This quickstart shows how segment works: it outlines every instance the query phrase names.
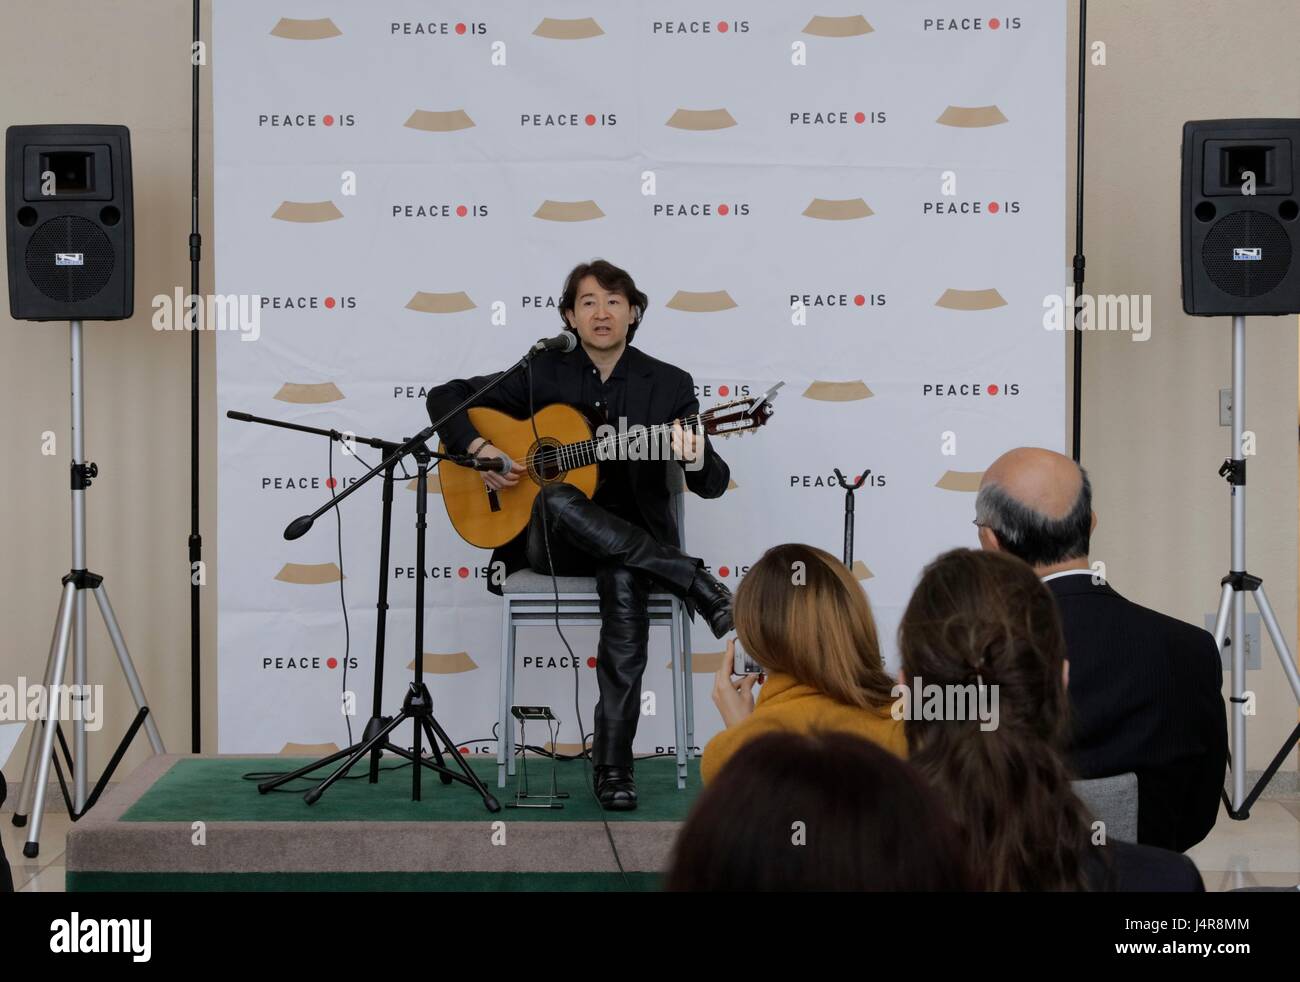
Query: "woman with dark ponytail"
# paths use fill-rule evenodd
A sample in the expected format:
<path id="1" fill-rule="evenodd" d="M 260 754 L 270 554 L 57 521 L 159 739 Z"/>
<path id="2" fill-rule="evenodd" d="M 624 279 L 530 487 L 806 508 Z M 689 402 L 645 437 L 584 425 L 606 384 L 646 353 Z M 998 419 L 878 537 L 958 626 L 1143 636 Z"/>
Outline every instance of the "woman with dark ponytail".
<path id="1" fill-rule="evenodd" d="M 905 612 L 899 630 L 903 685 L 910 689 L 910 706 L 919 706 L 930 685 L 962 687 L 948 691 L 980 691 L 997 708 L 990 718 L 934 719 L 914 710 L 904 725 L 910 760 L 941 793 L 962 831 L 968 861 L 983 889 L 999 891 L 1164 890 L 1204 890 L 1192 861 L 1176 853 L 1119 842 L 1105 843 L 1104 831 L 1073 792 L 1062 752 L 1069 726 L 1064 645 L 1054 600 L 1028 565 L 1006 554 L 958 549 L 942 555 L 927 566 Z"/>

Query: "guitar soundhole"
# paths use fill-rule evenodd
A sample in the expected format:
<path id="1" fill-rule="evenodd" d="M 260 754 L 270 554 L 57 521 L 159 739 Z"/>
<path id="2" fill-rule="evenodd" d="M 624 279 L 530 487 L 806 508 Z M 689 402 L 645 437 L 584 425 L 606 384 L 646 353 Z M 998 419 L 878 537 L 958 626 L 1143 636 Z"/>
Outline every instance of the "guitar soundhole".
<path id="1" fill-rule="evenodd" d="M 548 484 L 562 479 L 566 471 L 562 466 L 560 458 L 561 444 L 554 439 L 544 438 L 530 449 L 528 460 L 528 471 L 531 478 L 538 484 Z"/>

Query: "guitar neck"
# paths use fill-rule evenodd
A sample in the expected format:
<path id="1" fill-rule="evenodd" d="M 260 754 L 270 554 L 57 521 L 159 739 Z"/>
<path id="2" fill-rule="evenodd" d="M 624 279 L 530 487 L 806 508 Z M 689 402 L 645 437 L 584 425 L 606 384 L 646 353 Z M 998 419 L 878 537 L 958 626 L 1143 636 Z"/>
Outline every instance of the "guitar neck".
<path id="1" fill-rule="evenodd" d="M 698 413 L 680 420 L 644 427 L 633 427 L 599 437 L 562 445 L 556 449 L 565 470 L 619 458 L 618 451 L 625 450 L 633 440 L 646 440 L 647 447 L 657 441 L 665 440 L 670 435 L 675 422 L 680 422 L 684 429 L 693 429 L 702 425 L 707 413 Z"/>

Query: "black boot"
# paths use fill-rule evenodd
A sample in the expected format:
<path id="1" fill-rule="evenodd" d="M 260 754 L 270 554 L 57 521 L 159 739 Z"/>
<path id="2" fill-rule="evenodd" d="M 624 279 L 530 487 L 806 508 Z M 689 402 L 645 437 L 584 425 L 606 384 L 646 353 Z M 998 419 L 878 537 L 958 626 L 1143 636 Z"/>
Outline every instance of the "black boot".
<path id="1" fill-rule="evenodd" d="M 719 639 L 734 628 L 732 612 L 732 595 L 729 589 L 702 566 L 697 569 L 689 590 L 688 597 L 708 622 L 713 633 Z"/>
<path id="2" fill-rule="evenodd" d="M 613 811 L 624 811 L 635 810 L 637 806 L 637 795 L 632 766 L 624 767 L 602 765 L 595 765 L 594 770 L 596 793 L 603 809 Z"/>

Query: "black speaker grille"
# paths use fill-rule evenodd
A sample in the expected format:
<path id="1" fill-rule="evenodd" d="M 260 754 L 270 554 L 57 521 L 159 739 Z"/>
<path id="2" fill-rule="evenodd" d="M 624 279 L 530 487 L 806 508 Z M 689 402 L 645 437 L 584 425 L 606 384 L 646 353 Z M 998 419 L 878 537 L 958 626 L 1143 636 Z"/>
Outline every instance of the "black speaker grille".
<path id="1" fill-rule="evenodd" d="M 1202 257 L 1208 278 L 1220 290 L 1235 297 L 1248 298 L 1261 296 L 1281 284 L 1288 274 L 1292 259 L 1292 248 L 1286 231 L 1278 221 L 1269 215 L 1256 211 L 1239 211 L 1225 216 L 1211 227 L 1203 244 Z M 1258 249 L 1261 259 L 1255 260 L 1234 258 L 1237 249 Z"/>
<path id="2" fill-rule="evenodd" d="M 32 282 L 42 294 L 53 300 L 70 303 L 89 300 L 105 287 L 114 269 L 114 251 L 108 235 L 95 223 L 83 218 L 65 215 L 51 219 L 37 228 L 28 243 L 26 251 L 26 269 Z M 60 253 L 80 253 L 83 265 L 56 265 L 56 255 Z"/>

